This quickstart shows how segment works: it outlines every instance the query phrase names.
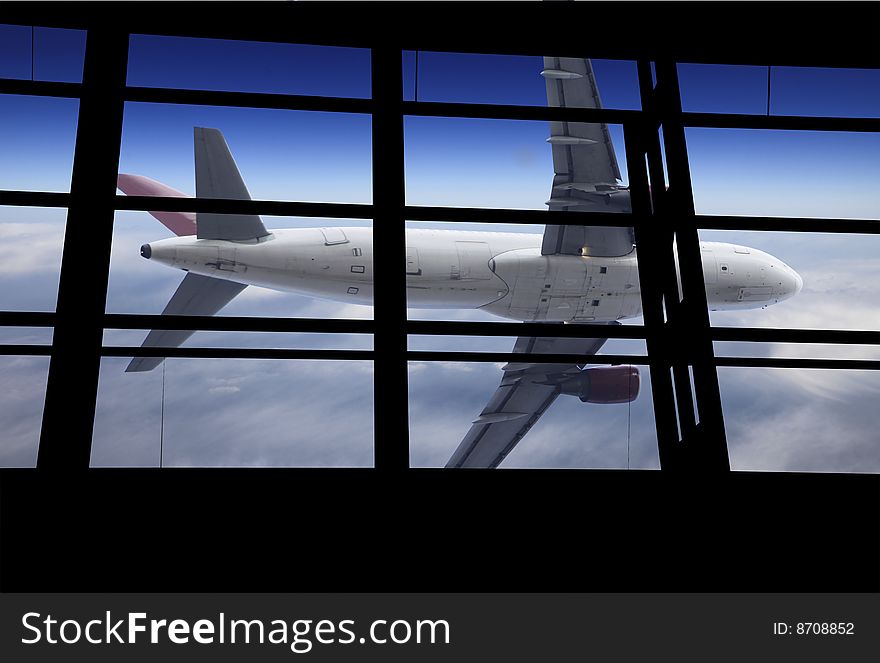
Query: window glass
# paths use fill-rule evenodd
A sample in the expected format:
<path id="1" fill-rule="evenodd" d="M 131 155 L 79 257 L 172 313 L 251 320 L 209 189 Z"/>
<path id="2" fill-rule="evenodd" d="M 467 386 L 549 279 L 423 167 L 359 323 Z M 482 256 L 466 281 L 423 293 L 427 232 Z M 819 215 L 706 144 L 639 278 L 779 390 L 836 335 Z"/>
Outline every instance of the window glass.
<path id="1" fill-rule="evenodd" d="M 686 133 L 696 210 L 698 214 L 847 218 L 877 218 L 880 202 L 880 134 L 866 133 L 689 128 Z"/>
<path id="2" fill-rule="evenodd" d="M 0 25 L 0 78 L 26 79 L 78 83 L 82 81 L 86 35 L 85 31 L 80 30 L 10 25 Z"/>
<path id="3" fill-rule="evenodd" d="M 405 51 L 403 60 L 405 100 L 421 101 L 543 106 L 547 105 L 546 79 L 540 73 L 547 68 L 543 57 L 506 55 Z M 640 109 L 636 62 L 632 61 L 591 59 L 591 63 L 604 107 L 616 109 Z"/>
<path id="4" fill-rule="evenodd" d="M 145 176 L 188 195 L 195 195 L 194 140 L 196 127 L 217 129 L 228 147 L 252 199 L 346 203 L 370 203 L 372 198 L 371 161 L 371 122 L 369 116 L 356 114 L 139 103 L 128 103 L 125 108 L 120 173 Z"/>
<path id="5" fill-rule="evenodd" d="M 455 336 L 410 334 L 408 338 L 408 348 L 413 351 L 436 352 L 492 352 L 505 353 L 512 352 L 518 337 L 491 336 Z M 645 341 L 641 339 L 608 339 L 602 347 L 601 354 L 616 354 L 646 356 L 646 351 Z M 539 347 L 534 352 L 556 352 L 558 351 Z M 560 350 L 559 353 L 566 353 Z"/>
<path id="6" fill-rule="evenodd" d="M 553 146 L 548 143 L 552 130 L 547 122 L 431 117 L 405 117 L 406 202 L 410 205 L 438 205 L 460 207 L 490 207 L 546 210 L 549 200 L 566 198 L 564 194 L 553 194 L 554 175 Z M 618 200 L 615 185 L 626 186 L 627 182 L 622 126 L 609 125 L 608 129 L 622 180 L 618 181 L 609 165 L 607 181 L 584 183 L 604 185 L 592 188 L 582 198 L 591 204 L 587 207 L 566 207 L 571 210 L 615 211 Z M 569 123 L 569 133 L 576 139 L 578 134 L 602 136 L 601 124 Z M 590 153 L 605 149 L 604 142 L 572 145 L 571 150 Z"/>
<path id="7" fill-rule="evenodd" d="M 106 357 L 102 360 L 93 440 L 91 466 L 96 467 L 159 466 L 170 467 L 361 467 L 373 465 L 373 374 L 372 361 L 323 361 L 171 358 L 165 361 L 164 368 L 143 372 L 125 372 L 131 358 Z"/>
<path id="8" fill-rule="evenodd" d="M 678 70 L 682 109 L 687 112 L 754 114 L 765 114 L 767 109 L 767 67 L 740 65 L 727 65 L 679 63 Z"/>
<path id="9" fill-rule="evenodd" d="M 725 65 L 682 63 L 678 67 L 683 111 L 689 112 L 734 113 L 765 115 L 768 111 L 768 72 L 770 87 L 769 114 L 774 115 L 826 116 L 835 117 L 878 117 L 880 113 L 880 71 L 873 69 L 829 68 L 774 66 L 769 71 L 767 66 Z"/>
<path id="10" fill-rule="evenodd" d="M 658 469 L 659 463 L 648 367 L 640 367 L 640 390 L 632 403 L 599 403 L 583 402 L 575 396 L 561 394 L 501 464 L 498 468 L 581 468 Z M 441 467 L 446 464 L 499 385 L 502 377 L 501 364 L 452 362 L 411 362 L 409 366 L 411 465 L 415 467 Z"/>
<path id="11" fill-rule="evenodd" d="M 78 111 L 78 100 L 72 99 L 14 95 L 0 95 L 0 189 L 17 190 L 66 192 L 70 190 Z"/>
<path id="12" fill-rule="evenodd" d="M 709 298 L 711 322 L 718 326 L 872 330 L 880 329 L 880 320 L 875 304 L 880 296 L 877 285 L 879 276 L 876 256 L 880 246 L 880 237 L 871 235 L 808 233 L 710 231 L 702 230 L 699 235 L 704 248 L 702 254 Z"/>
<path id="13" fill-rule="evenodd" d="M 191 38 L 151 35 L 132 35 L 130 45 L 128 83 L 133 86 L 179 88 L 209 90 L 369 98 L 370 94 L 370 53 L 368 49 L 215 39 Z"/>
<path id="14" fill-rule="evenodd" d="M 15 311 L 55 311 L 67 211 L 63 209 L 2 206 L 0 210 L 0 310 Z"/>
<path id="15" fill-rule="evenodd" d="M 732 469 L 743 471 L 778 471 L 880 473 L 880 453 L 875 442 L 879 421 L 876 403 L 880 385 L 880 372 L 825 369 L 808 369 L 719 367 L 718 372 Z"/>
<path id="16" fill-rule="evenodd" d="M 4 433 L 0 437 L 0 467 L 35 467 L 39 442 L 48 374 L 49 358 L 40 356 L 0 356 L 0 384 L 2 384 L 2 397 L 0 397 L 0 424 Z"/>
<path id="17" fill-rule="evenodd" d="M 53 329 L 45 327 L 0 327 L 0 344 L 27 345 L 51 345 L 53 336 Z"/>

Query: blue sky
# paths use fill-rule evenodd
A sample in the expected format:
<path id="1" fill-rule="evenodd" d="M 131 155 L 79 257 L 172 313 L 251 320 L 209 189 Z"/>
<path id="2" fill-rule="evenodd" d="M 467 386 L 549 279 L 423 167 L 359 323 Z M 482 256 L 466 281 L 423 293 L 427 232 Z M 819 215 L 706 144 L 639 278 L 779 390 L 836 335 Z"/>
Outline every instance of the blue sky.
<path id="1" fill-rule="evenodd" d="M 325 362 L 179 359 L 167 361 L 165 416 L 161 421 L 161 374 L 123 374 L 124 360 L 103 360 L 93 456 L 95 465 L 155 465 L 161 429 L 167 465 L 367 465 L 371 464 L 372 366 Z M 154 177 L 189 194 L 194 193 L 192 126 L 221 127 L 254 198 L 370 203 L 372 143 L 369 116 L 131 103 L 126 106 L 120 170 Z M 871 134 L 688 129 L 687 139 L 698 212 L 709 214 L 875 217 L 880 206 L 880 145 Z M 880 422 L 874 414 L 880 376 L 866 372 L 747 369 L 722 369 L 720 377 L 735 468 L 880 472 L 880 452 L 866 441 Z M 410 117 L 405 124 L 408 203 L 544 209 L 553 173 L 546 123 Z M 367 97 L 370 93 L 369 53 L 358 50 L 134 36 L 131 44 L 129 82 L 134 85 Z M 801 295 L 767 310 L 712 314 L 714 324 L 780 327 L 878 329 L 878 237 L 702 231 L 702 239 L 743 243 L 777 255 L 805 276 Z M 628 467 L 657 467 L 648 371 L 643 371 L 643 396 L 630 406 L 587 406 L 562 397 L 505 463 L 509 467 Z M 78 108 L 76 101 L 0 95 L 0 189 L 68 191 Z M 443 464 L 499 381 L 495 364 L 412 364 L 410 418 L 413 465 Z M 63 210 L 0 208 L 0 310 L 53 310 L 65 223 Z M 542 105 L 546 103 L 541 58 L 420 53 L 418 100 Z M 880 77 L 876 71 L 773 68 L 771 112 L 876 117 L 880 106 Z M 107 311 L 159 313 L 179 282 L 179 273 L 140 259 L 136 248 L 169 233 L 146 213 L 119 212 L 115 226 Z M 8 396 L 0 400 L 0 420 L 9 432 L 0 452 L 0 466 L 33 464 L 47 363 L 43 358 L 4 358 L 3 374 Z M 766 113 L 767 68 L 684 65 L 680 66 L 685 111 Z M 372 310 L 248 287 L 222 314 L 368 318 Z M 77 80 L 82 66 L 82 35 L 73 31 L 35 31 L 35 77 L 45 80 Z M 191 345 L 263 347 L 370 348 L 369 337 L 202 333 L 192 338 Z M 639 108 L 634 63 L 597 60 L 593 63 L 605 107 Z M 31 78 L 30 28 L 0 28 L 0 77 Z M 768 356 L 835 356 L 877 358 L 874 347 L 719 346 L 719 352 Z M 413 349 L 510 349 L 513 339 L 411 339 Z M 412 311 L 412 318 L 498 320 L 480 311 Z M 33 329 L 1 329 L 0 342 L 49 342 L 50 334 Z M 266 218 L 267 227 L 367 224 L 353 221 Z M 415 54 L 404 54 L 404 97 L 415 98 Z M 106 344 L 139 344 L 145 331 L 107 331 Z M 643 342 L 608 342 L 605 352 L 642 352 Z M 611 126 L 612 138 L 626 179 L 621 128 Z M 502 229 L 539 232 L 542 228 L 509 226 Z"/>

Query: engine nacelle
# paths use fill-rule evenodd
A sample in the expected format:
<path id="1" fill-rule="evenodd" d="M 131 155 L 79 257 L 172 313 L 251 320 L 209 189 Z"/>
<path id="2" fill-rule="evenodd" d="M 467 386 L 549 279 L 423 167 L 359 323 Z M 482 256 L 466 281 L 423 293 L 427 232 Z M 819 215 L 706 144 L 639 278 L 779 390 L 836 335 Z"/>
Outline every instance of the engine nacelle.
<path id="1" fill-rule="evenodd" d="M 562 384 L 562 393 L 576 396 L 583 402 L 606 404 L 631 402 L 638 396 L 640 385 L 640 375 L 638 367 L 630 365 L 595 367 L 586 369 L 576 376 Z"/>

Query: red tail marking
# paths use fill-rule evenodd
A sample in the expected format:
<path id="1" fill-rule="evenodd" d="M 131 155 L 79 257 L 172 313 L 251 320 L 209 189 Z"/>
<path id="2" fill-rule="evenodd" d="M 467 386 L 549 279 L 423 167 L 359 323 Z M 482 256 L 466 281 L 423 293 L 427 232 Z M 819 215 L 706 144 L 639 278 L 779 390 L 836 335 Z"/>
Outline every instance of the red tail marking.
<path id="1" fill-rule="evenodd" d="M 124 174 L 119 174 L 117 180 L 117 187 L 127 195 L 140 196 L 187 197 L 187 195 L 159 182 L 145 176 Z M 188 212 L 149 211 L 150 214 L 178 236 L 193 235 L 197 234 L 196 223 L 196 214 Z"/>

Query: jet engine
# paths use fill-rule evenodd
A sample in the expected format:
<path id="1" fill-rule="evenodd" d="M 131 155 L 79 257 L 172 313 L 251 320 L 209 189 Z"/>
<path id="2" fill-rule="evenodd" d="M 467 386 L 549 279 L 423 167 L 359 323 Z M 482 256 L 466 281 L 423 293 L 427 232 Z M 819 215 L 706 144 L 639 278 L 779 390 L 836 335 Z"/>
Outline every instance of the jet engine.
<path id="1" fill-rule="evenodd" d="M 638 367 L 630 365 L 619 365 L 587 368 L 574 377 L 561 384 L 561 393 L 576 396 L 583 402 L 606 404 L 631 402 L 638 396 L 640 385 L 640 375 Z"/>

